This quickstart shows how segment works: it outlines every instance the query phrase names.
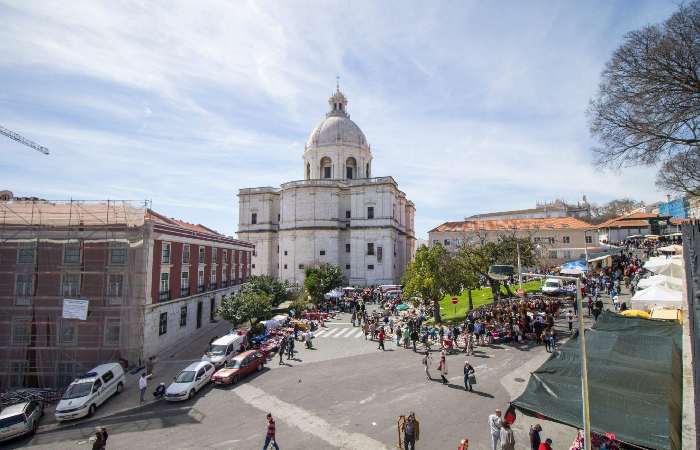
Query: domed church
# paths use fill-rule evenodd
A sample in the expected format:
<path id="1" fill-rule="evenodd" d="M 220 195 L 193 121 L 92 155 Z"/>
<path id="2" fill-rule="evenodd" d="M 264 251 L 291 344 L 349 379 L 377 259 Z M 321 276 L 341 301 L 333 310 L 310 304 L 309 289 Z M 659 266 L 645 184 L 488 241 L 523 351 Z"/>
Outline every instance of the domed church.
<path id="1" fill-rule="evenodd" d="M 335 93 L 328 100 L 330 110 L 310 134 L 303 153 L 303 179 L 282 184 L 279 188 L 268 187 L 244 188 L 239 191 L 239 218 L 238 237 L 256 244 L 252 259 L 252 274 L 257 275 L 271 275 L 290 282 L 303 283 L 305 268 L 325 263 L 339 265 L 351 286 L 366 286 L 398 283 L 407 263 L 414 255 L 416 242 L 414 228 L 415 206 L 398 187 L 396 181 L 390 176 L 372 177 L 372 152 L 364 134 L 347 113 L 348 100 L 337 86 Z"/>

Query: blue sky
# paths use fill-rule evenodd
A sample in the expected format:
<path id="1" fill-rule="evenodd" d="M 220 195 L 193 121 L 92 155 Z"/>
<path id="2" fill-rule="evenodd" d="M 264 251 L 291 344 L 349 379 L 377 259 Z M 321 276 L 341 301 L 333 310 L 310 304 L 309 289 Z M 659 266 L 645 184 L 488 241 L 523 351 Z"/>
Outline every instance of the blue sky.
<path id="1" fill-rule="evenodd" d="M 626 32 L 665 19 L 677 8 L 672 1 L 500 2 L 353 2 L 95 1 L 0 1 L 0 123 L 52 149 L 48 157 L 0 136 L 0 189 L 52 199 L 149 199 L 157 211 L 233 235 L 238 219 L 237 190 L 244 187 L 273 186 L 303 177 L 302 152 L 307 136 L 324 115 L 338 74 L 352 119 L 364 130 L 374 154 L 373 175 L 392 175 L 417 207 L 416 228 L 420 238 L 439 223 L 480 212 L 533 207 L 535 202 L 559 197 L 574 202 L 584 194 L 598 204 L 624 195 L 651 202 L 663 198 L 654 185 L 654 168 L 635 168 L 619 173 L 593 168 L 585 109 L 596 89 L 603 66 Z"/>

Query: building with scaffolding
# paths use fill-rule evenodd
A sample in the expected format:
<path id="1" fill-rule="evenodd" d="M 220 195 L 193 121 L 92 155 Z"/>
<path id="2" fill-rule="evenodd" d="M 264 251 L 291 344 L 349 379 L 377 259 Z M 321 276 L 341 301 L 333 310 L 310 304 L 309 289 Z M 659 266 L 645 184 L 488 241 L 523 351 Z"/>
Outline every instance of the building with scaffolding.
<path id="1" fill-rule="evenodd" d="M 168 218 L 151 210 L 148 202 L 112 201 L 47 201 L 35 199 L 16 199 L 6 193 L 0 200 L 0 390 L 16 387 L 64 387 L 78 374 L 102 362 L 121 361 L 130 366 L 138 365 L 187 340 L 195 333 L 211 326 L 222 298 L 236 291 L 250 274 L 251 244 L 223 235 L 206 227 Z M 66 300 L 78 300 L 77 304 L 88 305 L 84 320 L 66 315 Z"/>

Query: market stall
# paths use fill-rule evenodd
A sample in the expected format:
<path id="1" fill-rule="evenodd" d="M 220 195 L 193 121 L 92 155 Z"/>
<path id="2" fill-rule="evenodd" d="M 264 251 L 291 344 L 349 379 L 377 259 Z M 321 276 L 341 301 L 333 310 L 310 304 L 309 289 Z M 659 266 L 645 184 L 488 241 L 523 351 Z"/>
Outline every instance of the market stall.
<path id="1" fill-rule="evenodd" d="M 634 296 L 631 299 L 631 309 L 647 310 L 654 306 L 674 307 L 679 308 L 682 306 L 682 294 L 680 291 L 671 289 L 660 285 L 655 285 L 648 288 L 636 292 Z"/>

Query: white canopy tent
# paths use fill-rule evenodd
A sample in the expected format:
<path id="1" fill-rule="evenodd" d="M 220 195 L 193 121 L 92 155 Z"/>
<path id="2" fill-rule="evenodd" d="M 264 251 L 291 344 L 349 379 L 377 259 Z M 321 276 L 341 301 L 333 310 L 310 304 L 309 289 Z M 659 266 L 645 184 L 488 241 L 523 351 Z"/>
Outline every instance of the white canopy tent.
<path id="1" fill-rule="evenodd" d="M 670 257 L 655 257 L 651 258 L 644 264 L 644 268 L 657 274 L 667 275 L 672 277 L 683 278 L 684 272 L 684 268 L 682 256 L 677 255 Z"/>
<path id="2" fill-rule="evenodd" d="M 637 292 L 631 299 L 631 309 L 647 310 L 654 306 L 673 307 L 680 308 L 682 304 L 682 292 L 659 285 L 655 285 Z"/>
<path id="3" fill-rule="evenodd" d="M 681 279 L 664 275 L 653 275 L 653 276 L 639 280 L 637 287 L 639 289 L 646 289 L 652 286 L 659 285 L 672 289 L 680 291 L 684 290 L 683 289 L 683 283 Z"/>
<path id="4" fill-rule="evenodd" d="M 676 244 L 666 246 L 657 248 L 660 252 L 677 254 L 679 255 L 683 253 L 683 246 Z"/>

